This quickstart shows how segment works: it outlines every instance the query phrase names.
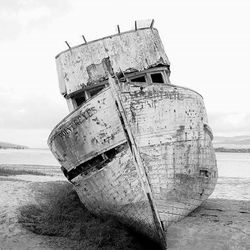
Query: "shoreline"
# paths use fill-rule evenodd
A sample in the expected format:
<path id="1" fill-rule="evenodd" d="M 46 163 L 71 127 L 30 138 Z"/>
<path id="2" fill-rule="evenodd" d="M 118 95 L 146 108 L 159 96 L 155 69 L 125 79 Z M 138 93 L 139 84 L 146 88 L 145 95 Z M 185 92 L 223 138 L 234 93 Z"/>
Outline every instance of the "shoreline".
<path id="1" fill-rule="evenodd" d="M 226 177 L 220 177 L 213 193 L 207 201 L 189 215 L 179 222 L 172 224 L 167 230 L 168 249 L 176 250 L 179 249 L 191 250 L 229 249 L 250 249 L 250 178 Z M 0 244 L 3 249 L 27 249 L 31 248 L 36 249 L 73 249 L 74 242 L 66 238 L 51 236 L 43 236 L 35 234 L 23 228 L 17 221 L 18 210 L 21 206 L 36 202 L 36 196 L 34 191 L 32 191 L 32 185 L 41 185 L 46 187 L 46 182 L 67 182 L 67 181 L 57 166 L 29 165 L 29 170 L 40 171 L 45 172 L 50 175 L 42 176 L 26 174 L 11 176 L 0 176 L 0 187 L 2 192 L 0 192 L 0 219 L 1 223 L 0 228 Z M 0 168 L 15 169 L 27 169 L 27 165 L 21 164 L 0 164 Z"/>
<path id="2" fill-rule="evenodd" d="M 250 148 L 234 148 L 218 147 L 214 147 L 215 152 L 218 153 L 250 153 Z"/>

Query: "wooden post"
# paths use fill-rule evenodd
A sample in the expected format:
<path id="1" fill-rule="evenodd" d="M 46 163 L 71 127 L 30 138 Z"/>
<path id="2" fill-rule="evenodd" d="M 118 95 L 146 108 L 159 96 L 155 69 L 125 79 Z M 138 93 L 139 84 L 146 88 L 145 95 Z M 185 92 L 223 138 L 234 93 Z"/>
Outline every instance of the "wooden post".
<path id="1" fill-rule="evenodd" d="M 82 35 L 82 37 L 86 45 L 87 42 L 84 35 Z"/>
<path id="2" fill-rule="evenodd" d="M 117 26 L 117 30 L 120 35 L 120 28 L 118 24 Z"/>
<path id="3" fill-rule="evenodd" d="M 137 30 L 137 21 L 135 21 L 135 30 Z"/>
<path id="4" fill-rule="evenodd" d="M 128 122 L 127 119 L 126 114 L 121 101 L 120 99 L 119 92 L 118 88 L 117 88 L 115 80 L 109 74 L 109 82 L 112 94 L 117 106 L 118 111 L 120 115 L 122 124 L 124 125 L 124 129 L 128 142 L 134 161 L 140 179 L 146 196 L 149 202 L 157 232 L 159 236 L 161 243 L 163 249 L 166 249 L 166 239 L 160 218 L 157 210 L 153 200 L 152 193 L 147 174 L 140 155 L 139 150 L 137 146 L 136 141 L 133 135 Z M 118 78 L 117 81 L 119 82 Z"/>
<path id="5" fill-rule="evenodd" d="M 151 30 L 152 29 L 154 24 L 154 20 L 153 18 L 150 26 Z"/>
<path id="6" fill-rule="evenodd" d="M 66 44 L 71 51 L 71 48 L 68 42 L 66 40 L 65 42 Z"/>

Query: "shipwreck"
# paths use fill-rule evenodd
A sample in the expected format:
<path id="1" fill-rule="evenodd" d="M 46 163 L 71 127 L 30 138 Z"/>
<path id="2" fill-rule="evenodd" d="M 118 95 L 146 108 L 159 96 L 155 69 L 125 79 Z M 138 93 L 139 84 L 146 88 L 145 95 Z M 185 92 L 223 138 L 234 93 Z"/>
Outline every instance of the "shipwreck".
<path id="1" fill-rule="evenodd" d="M 98 215 L 110 215 L 114 216 L 129 226 L 158 241 L 165 245 L 166 241 L 165 233 L 170 224 L 183 218 L 200 205 L 213 192 L 217 179 L 217 168 L 215 155 L 212 143 L 213 135 L 209 126 L 206 112 L 202 96 L 195 91 L 188 88 L 175 85 L 170 82 L 170 64 L 157 30 L 153 26 L 153 21 L 141 23 L 137 21 L 133 30 L 121 33 L 119 27 L 117 34 L 88 42 L 72 47 L 56 56 L 56 61 L 60 90 L 67 103 L 70 113 L 53 130 L 48 139 L 49 148 L 59 162 L 62 170 L 69 181 L 73 183 L 80 199 L 89 210 Z"/>

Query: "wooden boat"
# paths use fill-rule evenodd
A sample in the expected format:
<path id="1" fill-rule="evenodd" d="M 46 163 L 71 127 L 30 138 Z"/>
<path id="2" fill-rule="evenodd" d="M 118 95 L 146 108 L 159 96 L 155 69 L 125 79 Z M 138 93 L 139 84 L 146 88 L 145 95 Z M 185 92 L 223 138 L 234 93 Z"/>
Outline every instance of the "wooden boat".
<path id="1" fill-rule="evenodd" d="M 166 244 L 165 231 L 171 223 L 180 220 L 200 205 L 213 192 L 217 179 L 217 169 L 215 155 L 212 144 L 212 132 L 208 125 L 207 116 L 202 96 L 193 90 L 172 84 L 169 79 L 170 71 L 170 64 L 165 52 L 157 30 L 153 26 L 153 21 L 142 27 L 137 21 L 135 30 L 117 34 L 70 48 L 56 56 L 56 60 L 61 94 L 65 97 L 70 113 L 54 128 L 49 137 L 48 144 L 52 152 L 60 163 L 63 171 L 68 180 L 74 184 L 75 189 L 84 205 L 95 214 L 108 214 L 116 217 L 128 225 L 165 245 Z"/>

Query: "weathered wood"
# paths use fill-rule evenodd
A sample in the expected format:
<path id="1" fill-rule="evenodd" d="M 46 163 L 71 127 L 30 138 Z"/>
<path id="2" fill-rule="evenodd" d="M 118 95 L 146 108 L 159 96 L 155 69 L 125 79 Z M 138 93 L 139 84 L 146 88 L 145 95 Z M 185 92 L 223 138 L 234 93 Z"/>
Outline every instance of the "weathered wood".
<path id="1" fill-rule="evenodd" d="M 147 28 L 145 29 L 139 29 L 136 31 L 126 32 L 118 34 L 75 47 L 72 47 L 70 51 L 69 50 L 59 54 L 56 59 L 60 89 L 63 95 L 73 93 L 78 90 L 102 80 L 107 77 L 106 64 L 104 62 L 107 57 L 110 60 L 114 73 L 125 72 L 141 71 L 160 64 L 163 65 L 170 65 L 169 61 L 166 55 L 162 44 L 156 29 Z"/>
<path id="2" fill-rule="evenodd" d="M 121 123 L 117 114 L 115 105 L 112 100 L 110 89 L 104 89 L 95 99 L 91 99 L 73 112 L 58 124 L 49 136 L 48 143 L 53 153 L 63 167 L 69 171 L 79 165 L 109 149 L 120 145 L 126 141 L 126 140 Z"/>
<path id="3" fill-rule="evenodd" d="M 147 86 L 142 89 L 124 83 L 119 86 L 127 120 L 130 125 L 131 131 L 136 139 L 142 160 L 146 167 L 146 171 L 152 192 L 152 198 L 165 229 L 173 222 L 180 220 L 197 207 L 213 192 L 217 177 L 216 162 L 210 135 L 204 127 L 207 123 L 207 117 L 202 98 L 199 94 L 186 88 L 168 85 L 161 85 Z M 98 214 L 108 213 L 118 217 L 124 222 L 153 238 L 158 238 L 158 235 L 154 235 L 155 228 L 150 205 L 145 196 L 137 170 L 132 160 L 133 156 L 128 149 L 124 149 L 110 162 L 99 170 L 92 172 L 87 175 L 80 175 L 72 180 L 75 185 L 80 198 L 86 207 Z M 53 151 L 60 151 L 59 144 L 53 144 Z M 84 145 L 83 137 L 79 137 L 78 143 Z M 71 147 L 73 153 L 77 151 L 79 155 L 84 153 Z M 100 100 L 98 95 L 90 101 Z M 66 153 L 69 151 L 65 145 Z M 63 128 L 67 128 L 65 122 Z M 111 90 L 107 88 L 104 92 Z M 106 114 L 111 113 L 107 110 Z"/>
<path id="4" fill-rule="evenodd" d="M 75 93 L 103 84 L 106 88 L 88 100 L 56 126 L 49 138 L 49 145 L 55 156 L 63 166 L 63 170 L 72 182 L 81 200 L 87 208 L 97 214 L 107 214 L 115 216 L 124 222 L 152 238 L 158 240 L 161 232 L 171 224 L 183 218 L 200 205 L 213 192 L 217 179 L 217 169 L 215 155 L 212 144 L 212 132 L 208 125 L 206 110 L 201 95 L 190 89 L 170 84 L 168 77 L 170 72 L 168 59 L 165 53 L 157 31 L 151 27 L 141 29 L 137 22 L 138 30 L 123 33 L 91 42 L 61 53 L 57 57 L 57 66 L 61 93 L 67 98 L 74 98 Z M 165 82 L 154 82 L 152 70 L 158 70 Z M 112 78 L 108 79 L 110 74 L 120 76 L 119 89 Z M 133 82 L 132 73 L 136 76 L 146 76 L 139 83 Z"/>
<path id="5" fill-rule="evenodd" d="M 146 196 L 148 199 L 152 213 L 153 218 L 158 235 L 163 248 L 166 248 L 166 241 L 164 232 L 164 228 L 162 226 L 158 212 L 155 206 L 154 201 L 152 196 L 152 192 L 145 168 L 145 167 L 142 161 L 136 141 L 132 133 L 130 128 L 130 124 L 128 123 L 125 111 L 123 104 L 119 95 L 120 91 L 117 87 L 116 83 L 110 76 L 109 78 L 109 82 L 111 89 L 112 94 L 115 101 L 116 102 L 118 111 L 122 120 L 122 124 L 124 124 L 124 130 L 128 140 L 132 156 L 133 156 L 134 164 L 136 166 L 138 174 L 144 191 Z M 119 82 L 117 78 L 117 80 L 117 85 Z"/>

